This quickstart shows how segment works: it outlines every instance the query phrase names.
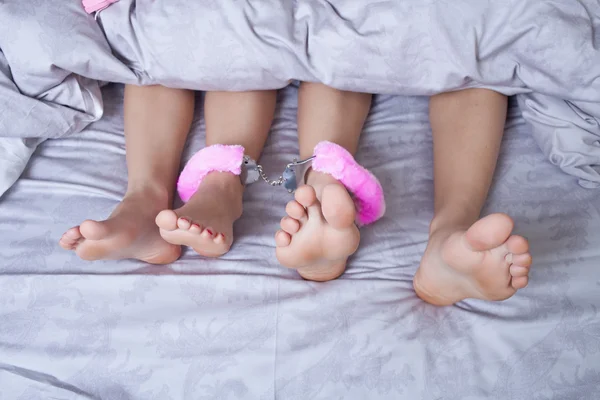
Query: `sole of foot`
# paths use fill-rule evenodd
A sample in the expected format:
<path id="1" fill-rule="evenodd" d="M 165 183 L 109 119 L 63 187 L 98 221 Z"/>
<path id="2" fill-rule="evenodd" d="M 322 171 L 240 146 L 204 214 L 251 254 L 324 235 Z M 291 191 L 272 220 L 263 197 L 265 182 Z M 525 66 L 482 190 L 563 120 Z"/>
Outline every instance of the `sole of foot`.
<path id="1" fill-rule="evenodd" d="M 307 185 L 298 188 L 295 194 L 295 199 L 287 204 L 286 209 L 287 216 L 281 220 L 281 229 L 275 234 L 276 246 L 276 256 L 280 263 L 286 267 L 296 269 L 304 279 L 316 281 L 327 281 L 339 277 L 345 270 L 348 257 L 357 250 L 360 240 L 360 233 L 354 222 L 356 215 L 356 209 L 353 201 L 347 191 L 341 184 L 333 183 L 323 187 L 321 201 L 319 201 L 314 188 Z"/>
<path id="2" fill-rule="evenodd" d="M 529 270 L 532 262 L 528 241 L 523 237 L 512 234 L 514 226 L 513 220 L 505 214 L 491 214 L 477 221 L 468 230 L 452 229 L 439 230 L 431 234 L 429 242 L 414 280 L 414 288 L 419 297 L 429 303 L 442 306 L 451 305 L 465 299 L 471 298 L 494 301 L 499 301 L 507 299 L 514 295 L 516 291 L 527 286 Z"/>
<path id="3" fill-rule="evenodd" d="M 61 238 L 59 244 L 63 249 L 75 251 L 80 258 L 90 261 L 108 259 L 136 259 L 152 264 L 169 264 L 175 261 L 180 257 L 181 251 L 180 247 L 166 242 L 162 239 L 154 222 L 154 218 L 159 207 L 163 206 L 161 202 L 152 200 L 147 194 L 127 196 L 115 209 L 109 218 L 103 221 L 87 220 L 80 225 L 72 228 L 65 232 Z M 157 205 L 154 207 L 148 207 L 153 204 Z"/>

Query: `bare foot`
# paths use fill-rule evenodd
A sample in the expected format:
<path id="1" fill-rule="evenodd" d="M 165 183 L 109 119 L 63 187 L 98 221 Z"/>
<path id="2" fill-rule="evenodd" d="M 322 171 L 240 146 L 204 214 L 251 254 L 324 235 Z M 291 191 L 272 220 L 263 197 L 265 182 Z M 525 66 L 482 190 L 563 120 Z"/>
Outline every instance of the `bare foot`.
<path id="1" fill-rule="evenodd" d="M 184 206 L 175 210 L 162 210 L 156 218 L 156 223 L 160 229 L 161 236 L 169 243 L 191 247 L 200 255 L 208 257 L 218 257 L 229 251 L 233 241 L 233 223 L 241 217 L 242 208 L 243 187 L 238 176 L 227 173 L 214 172 L 206 176 L 198 190 Z"/>
<path id="2" fill-rule="evenodd" d="M 154 218 L 157 212 L 168 204 L 168 195 L 156 195 L 151 191 L 140 192 L 128 194 L 116 208 L 107 220 L 103 221 L 86 220 L 81 225 L 70 229 L 64 233 L 59 243 L 61 247 L 67 250 L 74 250 L 80 258 L 90 261 L 104 259 L 136 259 L 153 264 L 170 264 L 179 258 L 181 251 L 180 247 L 165 242 L 160 236 L 159 232 L 154 223 Z"/>
<path id="3" fill-rule="evenodd" d="M 492 214 L 479 220 L 467 230 L 440 230 L 432 233 L 420 266 L 414 278 L 414 287 L 419 297 L 429 303 L 440 306 L 453 304 L 464 299 L 471 298 L 496 301 L 505 300 L 527 285 L 529 269 L 532 261 L 527 240 L 521 236 L 511 235 L 514 225 L 512 219 L 504 214 Z"/>
<path id="4" fill-rule="evenodd" d="M 286 209 L 288 215 L 281 220 L 281 229 L 276 234 L 276 254 L 280 263 L 287 267 L 297 269 L 299 273 L 304 279 L 316 281 L 327 281 L 339 277 L 345 270 L 348 257 L 357 250 L 360 239 L 360 234 L 354 222 L 356 215 L 355 204 L 345 188 L 331 177 L 332 182 L 323 186 L 320 202 L 314 188 L 307 185 L 298 188 L 295 194 L 295 200 L 288 203 Z"/>

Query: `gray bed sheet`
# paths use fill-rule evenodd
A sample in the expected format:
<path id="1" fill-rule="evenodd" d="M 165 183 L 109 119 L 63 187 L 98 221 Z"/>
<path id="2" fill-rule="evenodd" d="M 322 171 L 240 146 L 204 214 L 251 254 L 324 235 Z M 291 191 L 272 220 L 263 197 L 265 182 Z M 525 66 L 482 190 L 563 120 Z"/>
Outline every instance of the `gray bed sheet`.
<path id="1" fill-rule="evenodd" d="M 189 252 L 169 267 L 152 267 L 133 261 L 85 263 L 56 245 L 62 231 L 86 218 L 105 218 L 121 198 L 126 185 L 122 112 L 122 86 L 112 84 L 104 89 L 105 117 L 80 134 L 46 142 L 39 148 L 23 176 L 0 201 L 0 400 L 69 399 L 466 399 L 599 399 L 600 388 L 600 201 L 596 191 L 585 189 L 548 162 L 535 143 L 515 104 L 511 104 L 497 177 L 485 212 L 504 211 L 516 218 L 516 232 L 529 238 L 535 260 L 530 286 L 505 302 L 465 301 L 451 307 L 437 308 L 419 301 L 410 284 L 426 244 L 428 223 L 432 215 L 432 156 L 426 97 L 377 96 L 365 130 L 358 159 L 379 177 L 387 194 L 388 212 L 380 222 L 363 230 L 363 242 L 344 277 L 329 283 L 305 282 L 292 271 L 279 267 L 275 259 L 273 237 L 289 194 L 260 184 L 248 187 L 244 216 L 235 227 L 236 242 L 231 252 L 219 260 L 206 260 Z M 297 153 L 295 130 L 296 90 L 292 85 L 281 92 L 277 114 L 263 160 L 269 171 L 277 171 Z M 203 125 L 200 104 L 186 158 L 203 144 Z"/>

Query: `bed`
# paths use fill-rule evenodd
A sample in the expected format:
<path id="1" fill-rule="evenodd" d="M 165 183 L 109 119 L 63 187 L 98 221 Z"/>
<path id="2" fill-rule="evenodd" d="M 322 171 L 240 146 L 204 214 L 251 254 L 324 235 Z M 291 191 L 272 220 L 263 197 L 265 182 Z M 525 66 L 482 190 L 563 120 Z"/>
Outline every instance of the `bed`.
<path id="1" fill-rule="evenodd" d="M 105 218 L 120 199 L 126 187 L 123 127 L 123 86 L 113 84 L 103 87 L 104 117 L 86 128 L 81 134 L 50 140 L 39 146 L 21 178 L 0 201 L 0 400 L 75 399 L 145 400 L 154 399 L 523 399 L 599 399 L 600 383 L 600 202 L 597 190 L 586 189 L 547 160 L 540 150 L 515 101 L 511 100 L 505 136 L 495 182 L 485 212 L 505 211 L 515 218 L 516 232 L 530 239 L 534 263 L 529 286 L 505 302 L 463 301 L 451 307 L 436 308 L 421 301 L 412 290 L 412 279 L 426 244 L 428 223 L 432 215 L 432 151 L 426 98 L 377 95 L 365 129 L 358 158 L 381 179 L 389 203 L 386 216 L 376 224 L 363 230 L 363 244 L 340 279 L 326 283 L 305 282 L 293 271 L 277 266 L 273 236 L 290 194 L 257 182 L 246 190 L 244 217 L 235 225 L 236 242 L 230 253 L 218 260 L 206 260 L 187 250 L 180 261 L 161 268 L 134 261 L 85 262 L 56 246 L 62 231 L 86 218 Z M 275 122 L 262 159 L 267 171 L 277 171 L 297 153 L 295 122 L 297 88 L 292 85 L 280 91 Z M 203 144 L 202 101 L 198 101 L 196 116 L 186 153 L 186 159 Z"/>

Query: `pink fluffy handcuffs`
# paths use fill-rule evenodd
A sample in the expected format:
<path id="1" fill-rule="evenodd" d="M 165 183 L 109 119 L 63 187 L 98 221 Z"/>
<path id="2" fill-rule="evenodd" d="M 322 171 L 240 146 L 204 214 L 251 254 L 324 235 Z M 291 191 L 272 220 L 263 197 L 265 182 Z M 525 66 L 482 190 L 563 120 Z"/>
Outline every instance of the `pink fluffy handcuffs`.
<path id="1" fill-rule="evenodd" d="M 290 192 L 296 188 L 296 174 L 303 184 L 305 174 L 309 167 L 318 172 L 329 174 L 342 183 L 353 196 L 357 209 L 356 223 L 360 225 L 368 225 L 378 220 L 385 213 L 385 201 L 382 186 L 374 175 L 357 163 L 352 155 L 344 148 L 336 144 L 324 141 L 320 143 L 315 147 L 313 155 L 310 159 L 289 164 L 282 176 L 275 184 L 283 184 Z M 213 145 L 200 150 L 188 161 L 179 178 L 177 185 L 179 196 L 186 203 L 198 189 L 203 179 L 211 172 L 228 172 L 241 177 L 242 183 L 246 184 L 254 182 L 262 175 L 262 167 L 257 165 L 255 161 L 244 155 L 244 147 L 236 145 Z"/>

